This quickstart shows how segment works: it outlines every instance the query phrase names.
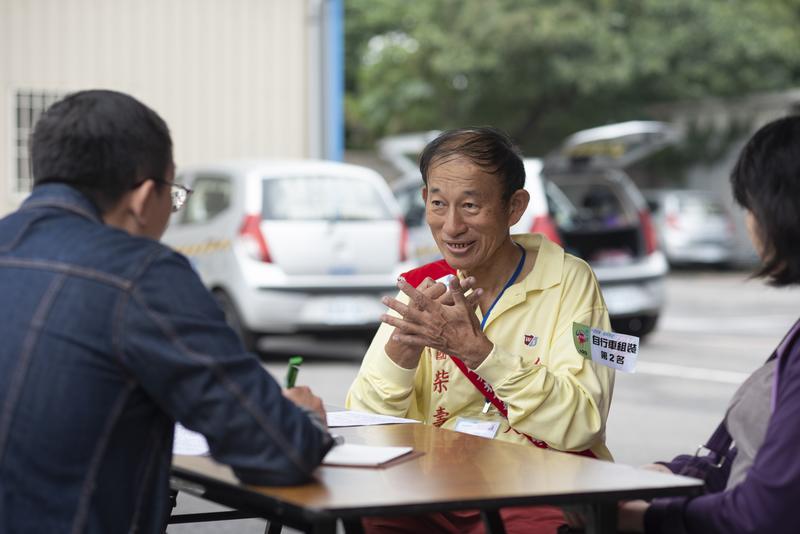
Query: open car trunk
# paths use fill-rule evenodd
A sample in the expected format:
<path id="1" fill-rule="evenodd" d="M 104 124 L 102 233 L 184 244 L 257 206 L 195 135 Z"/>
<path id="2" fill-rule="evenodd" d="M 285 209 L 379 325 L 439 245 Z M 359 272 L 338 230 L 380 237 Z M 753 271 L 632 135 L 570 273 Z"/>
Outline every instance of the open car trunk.
<path id="1" fill-rule="evenodd" d="M 596 265 L 631 263 L 652 252 L 654 241 L 645 234 L 653 231 L 646 204 L 640 193 L 623 172 L 623 168 L 650 155 L 677 140 L 680 134 L 670 124 L 654 121 L 632 121 L 583 130 L 568 137 L 559 148 L 545 159 L 543 174 L 549 182 L 547 193 L 550 208 L 566 250 Z"/>
<path id="2" fill-rule="evenodd" d="M 588 172 L 553 176 L 547 187 L 549 205 L 566 250 L 596 265 L 609 264 L 622 264 L 634 261 L 647 253 L 643 236 L 638 206 L 631 198 L 620 178 L 614 174 Z"/>

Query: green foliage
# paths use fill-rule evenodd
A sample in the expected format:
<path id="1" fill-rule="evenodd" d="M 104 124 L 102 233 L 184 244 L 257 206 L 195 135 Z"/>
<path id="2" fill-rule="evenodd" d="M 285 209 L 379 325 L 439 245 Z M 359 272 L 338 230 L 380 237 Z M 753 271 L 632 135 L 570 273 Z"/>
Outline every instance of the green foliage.
<path id="1" fill-rule="evenodd" d="M 794 0 L 417 0 L 346 0 L 346 113 L 349 145 L 362 146 L 385 134 L 475 124 L 492 124 L 506 129 L 531 153 L 542 153 L 574 130 L 612 121 L 644 117 L 646 107 L 653 103 L 709 96 L 726 96 L 792 87 L 800 82 L 800 54 L 795 53 L 800 39 L 800 1 Z"/>

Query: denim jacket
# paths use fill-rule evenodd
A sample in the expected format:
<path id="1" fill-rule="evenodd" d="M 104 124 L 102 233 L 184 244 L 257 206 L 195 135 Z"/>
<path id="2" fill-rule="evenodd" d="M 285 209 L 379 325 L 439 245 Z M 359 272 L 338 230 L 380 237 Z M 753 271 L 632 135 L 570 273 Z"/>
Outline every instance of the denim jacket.
<path id="1" fill-rule="evenodd" d="M 230 466 L 242 481 L 253 484 L 294 484 L 306 481 L 331 445 L 331 437 L 282 394 L 281 389 L 226 324 L 222 313 L 185 258 L 157 242 L 106 225 L 89 199 L 63 183 L 38 186 L 20 209 L 0 221 L 0 533 L 90 533 L 159 532 L 168 511 L 168 485 L 174 420 L 207 436 L 213 458 Z"/>

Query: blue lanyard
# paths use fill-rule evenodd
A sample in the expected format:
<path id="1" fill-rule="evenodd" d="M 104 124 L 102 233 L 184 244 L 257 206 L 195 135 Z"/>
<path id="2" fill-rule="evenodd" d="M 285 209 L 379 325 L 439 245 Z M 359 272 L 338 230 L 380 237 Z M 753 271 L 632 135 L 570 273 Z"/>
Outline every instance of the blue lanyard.
<path id="1" fill-rule="evenodd" d="M 481 323 L 481 327 L 483 330 L 491 312 L 506 290 L 515 283 L 523 268 L 526 258 L 526 249 L 517 243 L 515 243 L 521 251 L 522 255 L 514 272 L 487 311 L 483 317 Z"/>

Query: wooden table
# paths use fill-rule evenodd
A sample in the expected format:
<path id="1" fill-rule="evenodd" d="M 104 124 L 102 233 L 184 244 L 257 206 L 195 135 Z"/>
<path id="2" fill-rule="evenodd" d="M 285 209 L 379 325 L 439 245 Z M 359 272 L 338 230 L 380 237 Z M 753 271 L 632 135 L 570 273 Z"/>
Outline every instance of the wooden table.
<path id="1" fill-rule="evenodd" d="M 420 424 L 400 424 L 334 429 L 350 443 L 411 446 L 423 454 L 381 468 L 320 467 L 316 472 L 316 481 L 302 486 L 286 487 L 255 487 L 241 485 L 228 467 L 219 464 L 207 457 L 175 456 L 173 462 L 173 486 L 243 512 L 314 533 L 334 533 L 337 519 L 342 519 L 348 532 L 359 532 L 361 516 L 418 514 L 461 509 L 481 509 L 484 513 L 484 521 L 491 532 L 503 532 L 497 511 L 501 507 L 520 505 L 582 505 L 591 519 L 586 532 L 615 532 L 617 500 L 699 494 L 702 485 L 700 481 L 518 444 L 486 439 Z"/>

